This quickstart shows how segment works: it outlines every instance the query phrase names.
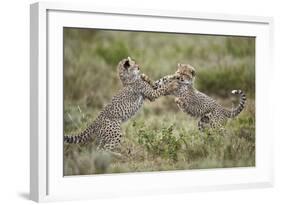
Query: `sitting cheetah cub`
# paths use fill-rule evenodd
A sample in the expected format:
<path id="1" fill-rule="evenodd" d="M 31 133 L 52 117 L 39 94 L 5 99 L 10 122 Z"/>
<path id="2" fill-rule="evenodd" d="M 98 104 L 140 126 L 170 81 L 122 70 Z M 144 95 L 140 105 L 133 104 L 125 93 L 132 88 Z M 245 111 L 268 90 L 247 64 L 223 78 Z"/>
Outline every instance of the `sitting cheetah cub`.
<path id="1" fill-rule="evenodd" d="M 232 93 L 240 95 L 240 103 L 235 109 L 231 110 L 225 108 L 219 104 L 212 98 L 197 90 L 193 87 L 193 83 L 195 78 L 195 69 L 191 65 L 185 64 L 178 64 L 178 69 L 175 74 L 166 76 L 153 83 L 147 76 L 142 76 L 143 79 L 148 82 L 156 89 L 158 89 L 170 82 L 176 80 L 179 82 L 179 87 L 174 91 L 171 94 L 175 96 L 175 101 L 179 108 L 184 112 L 192 116 L 200 118 L 198 125 L 199 130 L 203 130 L 206 128 L 217 128 L 222 126 L 226 124 L 228 118 L 233 118 L 239 114 L 243 110 L 246 101 L 246 97 L 244 93 L 240 90 L 233 90 Z"/>
<path id="2" fill-rule="evenodd" d="M 117 67 L 119 77 L 123 85 L 123 87 L 112 99 L 110 103 L 105 106 L 96 119 L 90 126 L 78 135 L 68 136 L 64 136 L 64 142 L 69 143 L 83 143 L 88 141 L 94 139 L 98 150 L 105 150 L 110 151 L 114 150 L 118 146 L 119 146 L 122 134 L 121 133 L 121 123 L 126 121 L 132 117 L 142 107 L 144 99 L 148 99 L 151 101 L 161 96 L 162 95 L 166 95 L 176 89 L 177 89 L 178 83 L 171 83 L 164 86 L 156 90 L 151 87 L 147 82 L 143 81 L 140 75 L 139 67 L 137 63 L 129 57 L 120 61 Z"/>

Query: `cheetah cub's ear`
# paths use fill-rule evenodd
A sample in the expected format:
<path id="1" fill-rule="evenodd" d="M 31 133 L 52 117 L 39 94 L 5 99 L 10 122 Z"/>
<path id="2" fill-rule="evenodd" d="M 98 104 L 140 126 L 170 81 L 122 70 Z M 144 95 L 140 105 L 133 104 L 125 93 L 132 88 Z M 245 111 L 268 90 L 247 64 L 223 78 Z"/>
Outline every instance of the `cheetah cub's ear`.
<path id="1" fill-rule="evenodd" d="M 196 72 L 194 68 L 191 66 L 191 73 L 194 78 L 196 76 Z"/>
<path id="2" fill-rule="evenodd" d="M 126 61 L 125 59 L 124 66 L 124 68 L 128 69 L 130 67 L 130 63 L 131 59 L 129 56 Z"/>

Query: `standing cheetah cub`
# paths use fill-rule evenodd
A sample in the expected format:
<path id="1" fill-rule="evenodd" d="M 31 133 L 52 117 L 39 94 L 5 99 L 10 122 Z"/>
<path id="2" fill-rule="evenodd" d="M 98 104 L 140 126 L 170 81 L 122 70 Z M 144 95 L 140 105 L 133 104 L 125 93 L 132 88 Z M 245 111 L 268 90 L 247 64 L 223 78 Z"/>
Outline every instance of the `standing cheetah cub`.
<path id="1" fill-rule="evenodd" d="M 199 117 L 200 119 L 198 123 L 199 130 L 202 130 L 207 127 L 216 128 L 220 127 L 226 124 L 228 118 L 233 118 L 237 116 L 243 109 L 246 101 L 246 97 L 244 93 L 240 90 L 233 90 L 232 93 L 240 95 L 240 103 L 235 109 L 231 110 L 225 108 L 219 104 L 213 99 L 205 94 L 197 90 L 193 87 L 193 83 L 195 78 L 195 69 L 191 65 L 185 64 L 178 64 L 178 69 L 175 74 L 166 76 L 153 83 L 147 76 L 142 76 L 143 79 L 148 82 L 156 89 L 158 89 L 170 82 L 175 80 L 179 82 L 179 87 L 174 91 L 171 94 L 175 96 L 175 101 L 179 108 L 184 112 L 194 117 Z"/>
<path id="2" fill-rule="evenodd" d="M 69 143 L 83 143 L 88 141 L 94 139 L 98 150 L 106 150 L 111 151 L 115 149 L 120 143 L 122 134 L 121 133 L 121 123 L 126 121 L 132 117 L 141 107 L 145 99 L 152 101 L 162 95 L 166 95 L 176 89 L 179 83 L 174 83 L 168 84 L 156 90 L 151 87 L 147 82 L 143 81 L 140 74 L 139 67 L 134 60 L 129 57 L 128 58 L 121 60 L 118 65 L 117 68 L 120 80 L 122 81 L 123 87 L 112 99 L 110 103 L 105 106 L 96 119 L 90 126 L 78 135 L 68 136 L 69 135 L 64 136 L 64 142 Z"/>

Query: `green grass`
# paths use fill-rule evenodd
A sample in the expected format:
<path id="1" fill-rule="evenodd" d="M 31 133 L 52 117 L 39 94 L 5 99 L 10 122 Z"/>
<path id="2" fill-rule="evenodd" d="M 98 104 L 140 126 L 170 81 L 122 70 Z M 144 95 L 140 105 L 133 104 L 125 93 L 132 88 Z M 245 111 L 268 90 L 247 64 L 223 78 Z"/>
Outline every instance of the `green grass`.
<path id="1" fill-rule="evenodd" d="M 65 144 L 64 148 L 65 170 L 65 175 L 125 172 L 154 171 L 176 170 L 187 169 L 195 169 L 233 167 L 242 167 L 255 166 L 255 128 L 254 111 L 252 108 L 254 102 L 251 99 L 247 104 L 245 111 L 241 113 L 239 117 L 229 121 L 224 130 L 220 131 L 212 131 L 204 133 L 198 131 L 196 120 L 179 111 L 171 112 L 165 112 L 159 115 L 147 112 L 145 109 L 154 111 L 151 103 L 146 103 L 143 110 L 138 113 L 133 119 L 127 122 L 122 126 L 123 134 L 122 145 L 119 151 L 122 155 L 121 158 L 96 152 L 95 146 L 91 144 L 81 145 L 71 145 Z M 75 133 L 87 126 L 87 122 L 79 121 L 73 124 L 81 125 L 78 129 L 70 124 L 66 126 L 68 133 Z M 70 116 L 81 116 L 74 119 L 82 119 L 81 114 L 79 110 L 74 108 Z M 89 113 L 84 114 L 90 116 L 91 110 L 88 110 Z M 95 117 L 89 117 L 89 121 Z"/>
<path id="2" fill-rule="evenodd" d="M 189 35 L 137 32 L 119 32 L 84 29 L 69 29 L 64 29 L 64 133 L 73 134 L 80 132 L 87 127 L 121 87 L 116 70 L 117 62 L 128 55 L 135 58 L 141 67 L 141 71 L 154 79 L 158 79 L 163 76 L 175 72 L 177 63 L 188 63 L 194 66 L 197 72 L 195 87 L 201 91 L 213 97 L 224 106 L 231 108 L 233 103 L 237 104 L 237 99 L 231 96 L 230 91 L 234 89 L 242 89 L 246 94 L 248 99 L 245 109 L 237 118 L 230 120 L 224 130 L 205 133 L 199 132 L 197 128 L 197 119 L 191 117 L 180 111 L 175 104 L 173 96 L 161 97 L 154 102 L 146 102 L 137 115 L 122 125 L 123 138 L 120 149 L 121 157 L 117 157 L 106 153 L 96 152 L 95 146 L 91 143 L 84 145 L 64 145 L 64 175 L 73 175 L 130 172 L 214 168 L 255 166 L 255 38 L 197 35 Z"/>

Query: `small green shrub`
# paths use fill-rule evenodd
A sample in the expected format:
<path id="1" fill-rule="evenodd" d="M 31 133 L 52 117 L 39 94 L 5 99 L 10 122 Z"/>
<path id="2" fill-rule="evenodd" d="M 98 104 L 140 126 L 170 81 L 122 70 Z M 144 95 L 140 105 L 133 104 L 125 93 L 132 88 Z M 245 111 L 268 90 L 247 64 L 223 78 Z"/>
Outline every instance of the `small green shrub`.
<path id="1" fill-rule="evenodd" d="M 172 125 L 168 127 L 163 127 L 159 132 L 154 130 L 145 129 L 143 128 L 138 131 L 138 143 L 144 146 L 147 151 L 155 156 L 159 156 L 164 158 L 165 159 L 171 159 L 175 161 L 179 160 L 178 159 L 178 154 L 181 147 L 182 142 L 181 138 L 176 137 L 173 132 L 174 128 L 174 125 Z"/>

